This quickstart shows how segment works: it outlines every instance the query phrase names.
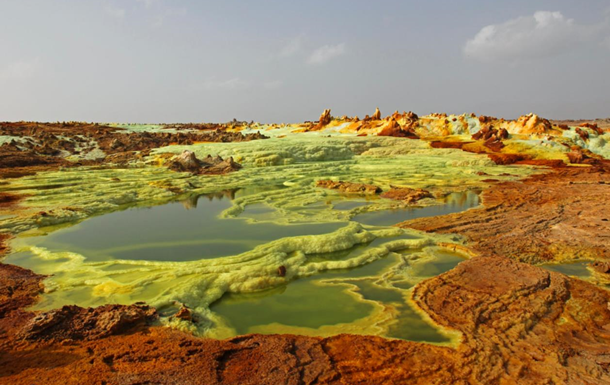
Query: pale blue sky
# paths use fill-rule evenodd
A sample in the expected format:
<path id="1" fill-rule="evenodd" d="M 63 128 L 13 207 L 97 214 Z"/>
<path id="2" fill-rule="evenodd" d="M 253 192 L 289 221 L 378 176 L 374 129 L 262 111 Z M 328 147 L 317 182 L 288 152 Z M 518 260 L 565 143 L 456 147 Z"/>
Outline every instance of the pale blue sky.
<path id="1" fill-rule="evenodd" d="M 357 1 L 353 0 L 295 1 L 77 0 L 0 0 L 0 120 L 75 120 L 153 122 L 226 121 L 233 118 L 266 122 L 292 122 L 316 119 L 324 108 L 332 108 L 333 115 L 369 115 L 378 106 L 384 116 L 397 110 L 412 110 L 419 114 L 435 112 L 488 114 L 510 118 L 532 111 L 549 118 L 610 117 L 610 4 L 609 0 L 413 1 Z"/>

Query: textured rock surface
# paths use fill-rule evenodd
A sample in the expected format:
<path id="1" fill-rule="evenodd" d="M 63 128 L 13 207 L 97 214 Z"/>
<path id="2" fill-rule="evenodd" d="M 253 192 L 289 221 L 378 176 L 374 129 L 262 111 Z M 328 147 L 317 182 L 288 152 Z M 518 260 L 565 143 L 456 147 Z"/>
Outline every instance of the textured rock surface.
<path id="1" fill-rule="evenodd" d="M 522 182 L 509 182 L 496 185 L 482 193 L 483 208 L 469 210 L 461 213 L 404 222 L 399 226 L 434 232 L 463 234 L 468 238 L 470 247 L 482 255 L 503 255 L 522 261 L 537 263 L 554 260 L 558 261 L 567 260 L 609 258 L 610 221 L 610 167 L 607 162 L 593 167 L 581 168 L 559 168 L 550 173 L 533 176 Z"/>
<path id="2" fill-rule="evenodd" d="M 420 306 L 438 323 L 458 330 L 463 333 L 462 343 L 457 350 L 460 357 L 460 367 L 471 381 L 485 383 L 577 383 L 600 384 L 610 381 L 608 368 L 610 349 L 610 313 L 608 309 L 609 293 L 585 282 L 505 258 L 495 257 L 477 257 L 438 277 L 431 279 L 416 287 L 414 297 Z"/>
<path id="3" fill-rule="evenodd" d="M 432 198 L 433 196 L 429 191 L 422 189 L 400 188 L 394 188 L 390 190 L 381 194 L 380 196 L 386 198 L 390 199 L 403 201 L 406 203 L 411 204 L 425 198 Z"/>
<path id="4" fill-rule="evenodd" d="M 429 384 L 433 383 L 514 384 L 568 383 L 575 384 L 603 384 L 609 382 L 610 331 L 609 293 L 587 283 L 505 258 L 495 257 L 477 257 L 438 277 L 425 281 L 416 287 L 413 298 L 435 321 L 462 333 L 462 342 L 454 348 L 364 336 L 342 335 L 325 339 L 287 335 L 251 335 L 225 340 L 201 339 L 160 327 L 133 329 L 128 333 L 91 340 L 74 340 L 70 343 L 47 339 L 36 333 L 27 341 L 16 339 L 1 321 L 0 347 L 4 353 L 0 357 L 0 383 L 21 384 L 41 383 L 52 384 L 108 383 L 119 384 L 149 383 L 168 384 L 258 384 L 262 383 L 303 384 Z M 98 319 L 114 312 L 110 306 L 92 310 L 80 309 L 76 313 L 96 313 Z M 32 323 L 32 313 L 22 312 L 13 325 Z M 93 336 L 105 336 L 104 330 Z M 101 325 L 96 321 L 93 330 Z M 1 272 L 7 265 L 0 265 Z"/>
<path id="5" fill-rule="evenodd" d="M 135 304 L 130 306 L 120 305 L 107 305 L 95 308 L 83 308 L 76 306 L 64 306 L 59 309 L 43 313 L 30 320 L 24 327 L 20 334 L 20 338 L 31 340 L 55 340 L 59 341 L 70 340 L 93 340 L 117 334 L 143 326 L 154 320 L 157 314 L 155 310 L 144 304 Z"/>
<path id="6" fill-rule="evenodd" d="M 200 142 L 238 142 L 267 138 L 258 132 L 244 134 L 233 131 L 227 131 L 228 126 L 215 124 L 203 125 L 172 125 L 171 129 L 163 127 L 154 131 L 129 131 L 122 128 L 94 123 L 72 122 L 64 123 L 8 122 L 0 122 L 0 136 L 6 136 L 12 140 L 0 144 L 0 175 L 5 176 L 15 172 L 15 168 L 55 169 L 61 166 L 69 166 L 90 165 L 102 163 L 124 163 L 144 157 L 153 149 L 174 144 L 188 145 Z"/>
<path id="7" fill-rule="evenodd" d="M 169 162 L 169 169 L 180 172 L 188 172 L 195 174 L 220 175 L 239 170 L 242 166 L 235 162 L 232 157 L 225 160 L 219 156 L 213 157 L 209 155 L 202 161 L 198 159 L 193 152 L 186 150 Z"/>
<path id="8" fill-rule="evenodd" d="M 43 289 L 41 282 L 44 277 L 36 274 L 28 270 L 15 266 L 0 263 L 0 323 L 5 326 L 3 321 L 13 312 L 18 311 L 35 303 L 38 295 Z M 2 254 L 2 250 L 0 250 L 0 257 Z"/>
<path id="9" fill-rule="evenodd" d="M 316 187 L 318 187 L 336 190 L 347 193 L 370 194 L 376 194 L 382 191 L 380 187 L 374 185 L 368 184 L 355 183 L 342 181 L 322 180 L 316 181 Z"/>

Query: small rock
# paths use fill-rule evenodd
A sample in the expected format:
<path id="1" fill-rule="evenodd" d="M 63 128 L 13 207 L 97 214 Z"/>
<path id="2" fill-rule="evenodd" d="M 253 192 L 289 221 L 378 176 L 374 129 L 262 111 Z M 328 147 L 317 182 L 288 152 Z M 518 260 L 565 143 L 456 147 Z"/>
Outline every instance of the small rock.
<path id="1" fill-rule="evenodd" d="M 193 317 L 192 313 L 190 309 L 184 305 L 181 305 L 180 309 L 178 311 L 174 316 L 179 319 L 181 319 L 187 321 L 193 321 Z"/>
<path id="2" fill-rule="evenodd" d="M 277 271 L 279 276 L 281 277 L 285 277 L 287 271 L 286 267 L 282 265 L 282 266 L 279 267 Z"/>

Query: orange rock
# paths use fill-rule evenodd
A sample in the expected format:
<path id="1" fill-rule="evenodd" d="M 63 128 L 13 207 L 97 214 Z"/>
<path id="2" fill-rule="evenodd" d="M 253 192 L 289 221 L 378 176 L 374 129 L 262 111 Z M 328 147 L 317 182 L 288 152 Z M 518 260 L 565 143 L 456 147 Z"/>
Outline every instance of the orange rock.
<path id="1" fill-rule="evenodd" d="M 336 182 L 331 180 L 320 180 L 316 182 L 316 187 L 318 187 L 337 190 L 348 193 L 375 194 L 379 193 L 382 191 L 380 187 L 374 185 L 348 182 L 340 181 Z"/>
<path id="2" fill-rule="evenodd" d="M 381 114 L 379 108 L 376 108 L 375 113 L 371 116 L 371 120 L 381 120 Z"/>
<path id="3" fill-rule="evenodd" d="M 322 114 L 321 114 L 317 124 L 311 129 L 314 130 L 319 130 L 323 128 L 329 124 L 332 120 L 332 116 L 330 115 L 331 111 L 330 109 L 325 109 Z"/>
<path id="4" fill-rule="evenodd" d="M 431 198 L 434 196 L 428 191 L 423 189 L 401 188 L 392 188 L 391 190 L 383 193 L 379 196 L 386 198 L 395 200 L 399 200 L 409 204 L 412 204 L 422 199 L 427 198 Z"/>

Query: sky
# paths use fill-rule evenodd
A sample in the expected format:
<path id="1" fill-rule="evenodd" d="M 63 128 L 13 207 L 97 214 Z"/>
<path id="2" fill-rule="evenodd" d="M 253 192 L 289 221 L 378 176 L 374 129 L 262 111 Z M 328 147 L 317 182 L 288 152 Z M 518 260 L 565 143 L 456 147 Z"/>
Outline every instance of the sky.
<path id="1" fill-rule="evenodd" d="M 0 0 L 0 121 L 31 120 L 46 121 L 151 122 L 225 122 L 233 119 L 271 123 L 314 121 L 326 107 L 336 116 L 365 116 L 379 107 L 383 115 L 410 110 L 422 115 L 434 112 L 486 114 L 510 119 L 531 112 L 553 119 L 610 117 L 610 0 L 432 0 L 426 1 L 370 0 L 233 0 L 211 1 L 163 0 Z"/>

